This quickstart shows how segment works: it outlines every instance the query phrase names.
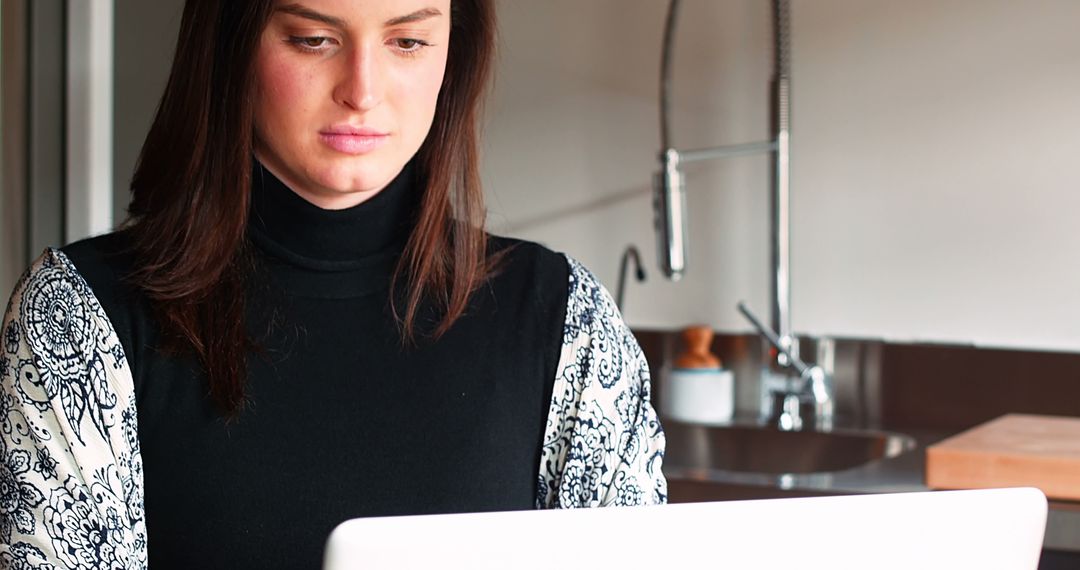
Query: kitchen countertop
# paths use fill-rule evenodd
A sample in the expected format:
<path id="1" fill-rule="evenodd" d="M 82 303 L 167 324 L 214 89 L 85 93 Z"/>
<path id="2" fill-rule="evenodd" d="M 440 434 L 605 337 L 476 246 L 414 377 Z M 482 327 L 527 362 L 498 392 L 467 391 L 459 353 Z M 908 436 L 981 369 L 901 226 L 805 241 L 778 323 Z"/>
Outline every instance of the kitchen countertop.
<path id="1" fill-rule="evenodd" d="M 915 447 L 894 457 L 872 461 L 855 468 L 835 472 L 791 474 L 748 473 L 713 469 L 687 468 L 671 465 L 664 465 L 664 471 L 673 489 L 684 484 L 700 489 L 711 487 L 739 489 L 737 496 L 741 498 L 813 495 L 836 495 L 870 493 L 890 493 L 928 491 L 924 481 L 926 447 L 953 434 L 948 432 L 929 430 L 906 429 L 892 433 L 901 433 L 915 439 Z M 1044 547 L 1049 549 L 1080 552 L 1080 503 L 1050 501 Z M 751 421 L 737 421 L 735 425 L 757 425 Z"/>

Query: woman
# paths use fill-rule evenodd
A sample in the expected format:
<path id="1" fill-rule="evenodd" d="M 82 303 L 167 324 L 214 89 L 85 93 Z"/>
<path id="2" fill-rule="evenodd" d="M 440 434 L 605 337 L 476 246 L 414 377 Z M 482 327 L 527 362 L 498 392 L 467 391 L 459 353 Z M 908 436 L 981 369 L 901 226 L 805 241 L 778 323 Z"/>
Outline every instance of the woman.
<path id="1" fill-rule="evenodd" d="M 29 568 L 317 568 L 325 538 L 336 523 L 359 516 L 664 503 L 663 435 L 649 400 L 649 375 L 642 353 L 602 286 L 576 262 L 537 245 L 485 234 L 478 170 L 476 123 L 495 41 L 491 0 L 188 0 L 169 81 L 133 178 L 131 217 L 120 231 L 44 253 L 17 286 L 4 318 L 0 402 L 1 561 Z"/>

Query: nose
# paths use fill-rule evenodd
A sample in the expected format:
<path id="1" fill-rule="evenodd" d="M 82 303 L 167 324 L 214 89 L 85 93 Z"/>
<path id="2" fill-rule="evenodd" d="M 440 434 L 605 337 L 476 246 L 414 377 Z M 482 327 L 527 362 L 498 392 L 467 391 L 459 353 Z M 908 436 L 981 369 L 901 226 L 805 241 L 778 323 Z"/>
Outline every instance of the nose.
<path id="1" fill-rule="evenodd" d="M 383 80 L 381 66 L 376 50 L 366 46 L 356 46 L 345 60 L 345 67 L 335 89 L 334 98 L 337 103 L 352 110 L 364 112 L 371 109 L 378 105 L 382 99 L 381 85 Z"/>

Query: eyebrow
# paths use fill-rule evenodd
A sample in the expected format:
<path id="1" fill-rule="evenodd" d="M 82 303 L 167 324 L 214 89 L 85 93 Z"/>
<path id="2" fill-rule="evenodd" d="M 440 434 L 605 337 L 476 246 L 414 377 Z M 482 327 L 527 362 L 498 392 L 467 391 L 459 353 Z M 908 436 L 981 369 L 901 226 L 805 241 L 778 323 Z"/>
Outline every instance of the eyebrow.
<path id="1" fill-rule="evenodd" d="M 279 6 L 276 11 L 315 21 L 339 28 L 345 28 L 347 23 L 343 19 L 320 13 L 298 4 L 287 4 L 289 5 Z"/>
<path id="2" fill-rule="evenodd" d="M 324 14 L 310 9 L 297 3 L 277 7 L 276 11 L 315 21 L 339 28 L 346 28 L 346 21 L 340 18 Z M 442 12 L 435 8 L 425 8 L 412 13 L 387 20 L 383 25 L 388 27 L 411 23 L 441 16 Z"/>
<path id="3" fill-rule="evenodd" d="M 441 16 L 442 14 L 438 9 L 429 7 L 417 11 L 410 14 L 390 19 L 383 24 L 387 27 L 410 23 Z"/>

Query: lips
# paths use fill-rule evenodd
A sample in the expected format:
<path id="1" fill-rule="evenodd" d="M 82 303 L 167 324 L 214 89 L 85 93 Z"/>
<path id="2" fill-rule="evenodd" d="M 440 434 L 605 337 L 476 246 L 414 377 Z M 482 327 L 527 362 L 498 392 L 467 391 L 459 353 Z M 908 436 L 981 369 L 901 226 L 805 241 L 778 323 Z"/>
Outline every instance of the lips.
<path id="1" fill-rule="evenodd" d="M 327 146 L 341 153 L 352 155 L 360 155 L 372 152 L 385 144 L 389 139 L 389 134 L 370 127 L 357 127 L 342 125 L 333 127 L 320 131 L 320 138 Z"/>

